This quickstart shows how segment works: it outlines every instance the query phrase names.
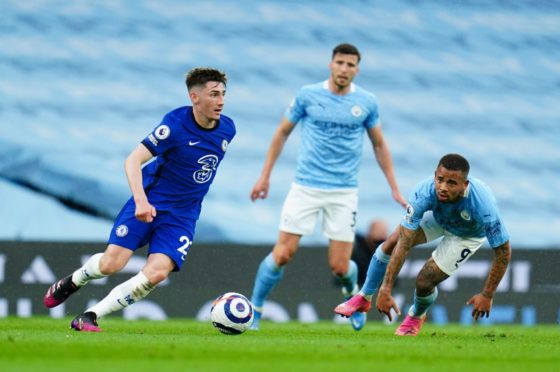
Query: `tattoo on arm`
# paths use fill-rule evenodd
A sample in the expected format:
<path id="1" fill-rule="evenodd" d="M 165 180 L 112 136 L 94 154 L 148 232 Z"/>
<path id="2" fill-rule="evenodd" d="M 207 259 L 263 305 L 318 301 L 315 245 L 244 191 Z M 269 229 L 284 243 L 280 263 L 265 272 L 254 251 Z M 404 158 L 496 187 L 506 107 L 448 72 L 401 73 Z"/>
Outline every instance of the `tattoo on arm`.
<path id="1" fill-rule="evenodd" d="M 398 241 L 394 251 L 391 256 L 390 262 L 388 264 L 382 285 L 387 287 L 391 289 L 396 279 L 413 244 L 416 231 L 407 229 L 401 226 L 400 228 Z"/>
<path id="2" fill-rule="evenodd" d="M 500 282 L 506 271 L 510 261 L 511 257 L 511 251 L 510 246 L 508 241 L 501 246 L 494 249 L 495 255 L 482 293 L 485 297 L 492 298 Z"/>

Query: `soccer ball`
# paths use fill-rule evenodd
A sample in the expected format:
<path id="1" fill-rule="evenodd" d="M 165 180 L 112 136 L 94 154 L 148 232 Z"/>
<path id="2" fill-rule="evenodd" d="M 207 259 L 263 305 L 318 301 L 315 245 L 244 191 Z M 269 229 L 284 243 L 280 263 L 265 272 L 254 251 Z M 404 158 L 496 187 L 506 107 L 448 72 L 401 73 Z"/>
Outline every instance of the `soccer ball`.
<path id="1" fill-rule="evenodd" d="M 213 303 L 210 312 L 210 318 L 214 327 L 224 334 L 233 335 L 241 334 L 252 326 L 254 313 L 252 306 L 249 300 L 244 296 L 238 293 L 232 292 L 228 292 L 218 297 Z"/>

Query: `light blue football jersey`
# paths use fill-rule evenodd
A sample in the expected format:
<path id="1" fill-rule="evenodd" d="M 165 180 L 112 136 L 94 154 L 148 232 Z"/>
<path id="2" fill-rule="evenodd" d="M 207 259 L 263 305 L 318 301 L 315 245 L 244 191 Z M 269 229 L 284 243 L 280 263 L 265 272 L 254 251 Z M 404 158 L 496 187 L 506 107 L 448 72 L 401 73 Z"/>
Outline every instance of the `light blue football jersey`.
<path id="1" fill-rule="evenodd" d="M 491 247 L 496 248 L 509 240 L 509 234 L 501 218 L 494 195 L 488 186 L 476 178 L 469 178 L 469 183 L 463 198 L 453 203 L 442 203 L 437 199 L 434 177 L 418 184 L 408 201 L 409 204 L 401 222 L 402 226 L 409 229 L 417 230 L 425 212 L 432 211 L 435 221 L 445 230 L 460 237 L 486 237 Z"/>
<path id="2" fill-rule="evenodd" d="M 301 143 L 297 163 L 295 182 L 301 185 L 324 189 L 347 188 L 356 188 L 358 183 L 358 173 L 362 155 L 363 138 L 366 129 L 376 126 L 379 121 L 378 104 L 375 95 L 353 84 L 349 93 L 345 95 L 335 95 L 328 88 L 328 80 L 320 83 L 305 86 L 300 89 L 285 114 L 288 119 L 301 128 Z"/>

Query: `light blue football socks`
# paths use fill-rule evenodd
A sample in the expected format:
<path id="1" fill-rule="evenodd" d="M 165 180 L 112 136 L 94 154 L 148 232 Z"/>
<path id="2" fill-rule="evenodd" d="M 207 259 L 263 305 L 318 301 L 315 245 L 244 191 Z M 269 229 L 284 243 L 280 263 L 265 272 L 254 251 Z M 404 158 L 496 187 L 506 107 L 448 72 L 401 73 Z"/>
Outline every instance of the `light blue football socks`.
<path id="1" fill-rule="evenodd" d="M 438 296 L 438 291 L 436 286 L 433 292 L 427 296 L 423 297 L 418 297 L 415 290 L 414 297 L 414 303 L 409 310 L 408 315 L 413 316 L 418 318 L 424 316 L 432 305 L 436 300 Z"/>
<path id="2" fill-rule="evenodd" d="M 283 267 L 279 267 L 275 262 L 271 253 L 266 256 L 259 266 L 255 280 L 251 301 L 253 305 L 257 310 L 262 308 L 265 299 L 271 291 L 283 277 L 284 269 Z"/>
<path id="3" fill-rule="evenodd" d="M 343 275 L 337 277 L 339 281 L 342 286 L 342 291 L 344 298 L 348 298 L 357 292 L 358 269 L 357 265 L 354 261 L 350 260 L 347 273 Z"/>
<path id="4" fill-rule="evenodd" d="M 383 243 L 377 247 L 377 248 L 374 254 L 371 259 L 368 267 L 367 274 L 364 284 L 360 292 L 366 299 L 371 300 L 381 283 L 385 274 L 387 266 L 390 260 L 390 255 L 385 254 L 382 249 Z"/>
<path id="5" fill-rule="evenodd" d="M 348 299 L 358 292 L 359 289 L 357 281 L 358 277 L 358 269 L 357 265 L 354 261 L 350 260 L 347 273 L 341 276 L 337 276 L 339 281 L 342 286 L 342 293 L 345 299 Z M 365 313 L 355 312 L 350 318 L 350 322 L 353 329 L 357 331 L 361 330 L 365 325 L 367 317 Z"/>
<path id="6" fill-rule="evenodd" d="M 255 280 L 251 301 L 254 309 L 254 316 L 253 323 L 251 327 L 252 330 L 258 330 L 259 328 L 264 302 L 271 291 L 283 277 L 284 268 L 277 265 L 274 260 L 271 252 L 270 254 L 265 257 L 259 266 Z"/>

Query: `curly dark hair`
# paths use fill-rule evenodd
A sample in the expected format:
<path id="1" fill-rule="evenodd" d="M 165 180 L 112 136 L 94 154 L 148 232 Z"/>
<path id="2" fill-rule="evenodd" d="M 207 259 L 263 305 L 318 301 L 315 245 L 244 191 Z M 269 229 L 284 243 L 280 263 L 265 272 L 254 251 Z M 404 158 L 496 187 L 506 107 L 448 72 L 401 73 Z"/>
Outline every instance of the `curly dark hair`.
<path id="1" fill-rule="evenodd" d="M 203 86 L 207 83 L 213 81 L 222 83 L 227 86 L 227 77 L 225 73 L 216 69 L 212 68 L 194 68 L 187 73 L 185 81 L 188 90 L 196 86 Z"/>

